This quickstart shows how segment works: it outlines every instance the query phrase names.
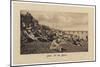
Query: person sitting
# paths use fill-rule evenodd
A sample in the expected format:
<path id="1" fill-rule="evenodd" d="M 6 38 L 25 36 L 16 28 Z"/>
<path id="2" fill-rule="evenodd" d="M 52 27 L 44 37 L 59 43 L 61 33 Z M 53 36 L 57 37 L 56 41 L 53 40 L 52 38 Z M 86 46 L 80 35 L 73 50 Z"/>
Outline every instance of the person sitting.
<path id="1" fill-rule="evenodd" d="M 62 39 L 55 39 L 57 40 L 53 40 L 50 46 L 51 51 L 52 50 L 56 50 L 60 52 L 62 51 L 64 43 L 60 40 Z"/>

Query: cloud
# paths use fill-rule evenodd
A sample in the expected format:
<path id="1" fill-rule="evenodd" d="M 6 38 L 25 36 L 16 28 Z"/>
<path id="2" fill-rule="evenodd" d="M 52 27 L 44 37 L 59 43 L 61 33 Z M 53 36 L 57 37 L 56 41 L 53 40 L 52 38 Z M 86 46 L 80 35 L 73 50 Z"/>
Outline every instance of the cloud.
<path id="1" fill-rule="evenodd" d="M 29 13 L 31 13 L 33 17 L 34 17 L 38 20 L 40 24 L 46 25 L 53 28 L 64 30 L 88 30 L 88 14 L 86 13 L 77 13 L 63 12 L 44 12 L 34 11 L 36 12 L 32 11 Z"/>

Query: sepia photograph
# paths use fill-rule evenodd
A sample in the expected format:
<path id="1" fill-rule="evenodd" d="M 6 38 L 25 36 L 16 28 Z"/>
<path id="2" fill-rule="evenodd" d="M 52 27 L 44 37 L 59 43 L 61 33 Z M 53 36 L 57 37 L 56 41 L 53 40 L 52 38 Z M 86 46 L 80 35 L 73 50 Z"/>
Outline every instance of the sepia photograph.
<path id="1" fill-rule="evenodd" d="M 33 2 L 21 2 L 13 1 L 12 4 L 12 30 L 12 34 L 11 57 L 11 66 L 30 65 L 46 64 L 63 63 L 84 62 L 91 61 L 95 61 L 95 6 L 85 5 L 70 4 L 52 3 Z"/>
<path id="2" fill-rule="evenodd" d="M 21 39 L 20 50 L 21 50 L 21 54 L 29 54 L 46 53 L 54 53 L 71 52 L 87 52 L 88 50 L 88 14 L 86 13 L 79 13 L 63 12 L 52 12 L 48 11 L 50 12 L 42 11 L 35 11 L 21 10 L 20 13 L 20 30 L 21 36 L 20 34 Z"/>

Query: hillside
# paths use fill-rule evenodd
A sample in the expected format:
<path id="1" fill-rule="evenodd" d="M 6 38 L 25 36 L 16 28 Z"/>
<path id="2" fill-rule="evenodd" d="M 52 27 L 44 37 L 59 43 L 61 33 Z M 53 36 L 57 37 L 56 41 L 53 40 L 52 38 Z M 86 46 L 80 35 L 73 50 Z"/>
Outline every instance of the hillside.
<path id="1" fill-rule="evenodd" d="M 75 52 L 80 51 L 78 52 L 83 51 L 87 51 L 88 49 L 88 42 L 87 44 L 88 40 L 88 35 L 87 37 L 88 32 L 86 31 L 64 31 L 52 28 L 51 28 L 48 26 L 39 24 L 39 21 L 33 17 L 30 13 L 26 12 L 28 13 L 25 15 L 21 14 L 20 16 L 21 20 L 20 19 L 21 25 L 21 31 L 20 29 L 21 33 L 21 54 L 25 54 L 36 53 L 49 53 L 60 52 L 55 50 L 50 50 L 49 48 L 51 43 L 55 40 L 59 39 L 65 42 L 66 43 L 64 49 L 63 53 L 64 52 Z"/>

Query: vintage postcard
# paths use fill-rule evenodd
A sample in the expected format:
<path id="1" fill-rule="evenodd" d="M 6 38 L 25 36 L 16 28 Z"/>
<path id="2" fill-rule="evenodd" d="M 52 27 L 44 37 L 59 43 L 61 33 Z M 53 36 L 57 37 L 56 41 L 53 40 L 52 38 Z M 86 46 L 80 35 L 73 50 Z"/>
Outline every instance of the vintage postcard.
<path id="1" fill-rule="evenodd" d="M 21 2 L 13 1 L 12 4 L 12 52 L 11 50 L 12 57 L 11 64 L 12 66 L 21 65 L 31 65 L 40 64 L 57 63 L 73 62 L 90 61 L 95 61 L 95 6 L 77 5 L 58 4 L 50 3 L 44 3 L 26 2 Z"/>

